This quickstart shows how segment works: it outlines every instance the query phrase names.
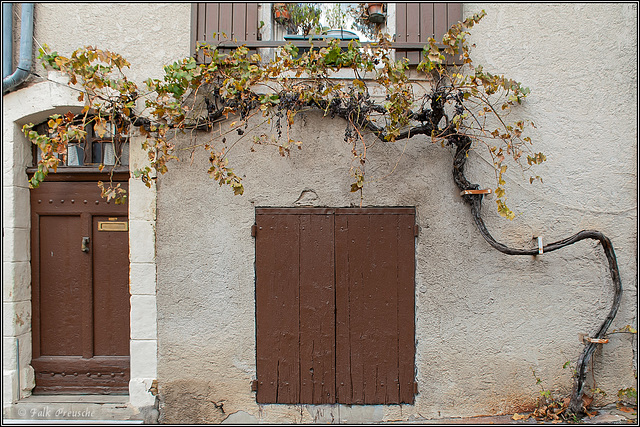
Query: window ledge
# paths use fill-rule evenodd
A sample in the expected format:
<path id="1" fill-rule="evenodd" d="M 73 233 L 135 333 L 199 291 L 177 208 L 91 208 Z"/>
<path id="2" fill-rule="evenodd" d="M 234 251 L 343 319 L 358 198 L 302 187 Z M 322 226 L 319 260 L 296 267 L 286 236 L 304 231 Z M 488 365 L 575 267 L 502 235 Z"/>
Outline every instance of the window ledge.
<path id="1" fill-rule="evenodd" d="M 115 181 L 124 181 L 128 180 L 130 175 L 128 167 L 124 166 L 120 166 L 112 169 L 107 165 L 101 172 L 98 167 L 58 167 L 57 172 L 50 172 L 45 179 L 47 181 L 63 181 L 67 180 L 76 181 L 83 181 L 108 180 L 112 178 Z M 37 167 L 28 167 L 25 171 L 30 179 L 38 169 Z"/>

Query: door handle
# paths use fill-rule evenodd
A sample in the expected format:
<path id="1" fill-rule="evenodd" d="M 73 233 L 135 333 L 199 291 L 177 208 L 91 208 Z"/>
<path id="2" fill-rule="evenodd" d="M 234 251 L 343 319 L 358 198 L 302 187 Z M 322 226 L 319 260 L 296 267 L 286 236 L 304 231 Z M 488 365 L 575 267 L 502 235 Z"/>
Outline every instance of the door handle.
<path id="1" fill-rule="evenodd" d="M 86 253 L 89 252 L 89 247 L 88 245 L 90 240 L 89 237 L 83 237 L 82 240 L 81 251 Z"/>

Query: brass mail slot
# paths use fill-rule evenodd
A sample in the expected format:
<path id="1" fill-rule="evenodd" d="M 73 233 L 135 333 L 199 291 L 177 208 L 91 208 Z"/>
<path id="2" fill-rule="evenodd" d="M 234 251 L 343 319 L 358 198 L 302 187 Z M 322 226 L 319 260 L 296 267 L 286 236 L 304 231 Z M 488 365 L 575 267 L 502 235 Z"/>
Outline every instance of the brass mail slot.
<path id="1" fill-rule="evenodd" d="M 128 231 L 128 221 L 121 221 L 117 222 L 111 221 L 98 221 L 98 231 Z"/>

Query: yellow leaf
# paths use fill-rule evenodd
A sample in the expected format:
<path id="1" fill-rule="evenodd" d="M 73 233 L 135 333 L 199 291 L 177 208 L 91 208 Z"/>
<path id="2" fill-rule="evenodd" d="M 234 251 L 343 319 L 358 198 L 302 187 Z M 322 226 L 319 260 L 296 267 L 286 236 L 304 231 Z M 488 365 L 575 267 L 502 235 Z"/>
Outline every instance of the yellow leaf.
<path id="1" fill-rule="evenodd" d="M 529 418 L 529 414 L 523 414 L 521 415 L 517 413 L 515 413 L 512 417 L 513 420 L 520 420 L 527 419 Z"/>
<path id="2" fill-rule="evenodd" d="M 107 130 L 103 123 L 104 122 L 100 122 L 95 124 L 94 129 L 95 133 L 101 138 L 103 138 Z"/>

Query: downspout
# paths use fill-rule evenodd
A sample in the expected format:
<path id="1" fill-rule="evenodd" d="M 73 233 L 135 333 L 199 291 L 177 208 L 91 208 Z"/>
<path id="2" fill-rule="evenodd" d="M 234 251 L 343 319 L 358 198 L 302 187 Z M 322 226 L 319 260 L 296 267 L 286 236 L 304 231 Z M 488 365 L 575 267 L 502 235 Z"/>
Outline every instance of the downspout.
<path id="1" fill-rule="evenodd" d="M 22 3 L 22 18 L 20 42 L 20 55 L 19 64 L 11 76 L 5 76 L 5 68 L 3 64 L 3 74 L 2 89 L 3 95 L 25 81 L 31 72 L 33 45 L 33 33 L 34 3 Z M 6 17 L 3 21 L 3 40 L 9 40 L 10 44 L 13 38 L 12 29 L 12 25 L 6 26 L 5 24 L 7 19 L 12 20 L 12 13 L 6 13 L 5 4 L 3 4 L 3 15 Z M 5 46 L 7 42 L 3 42 L 3 63 L 11 64 L 11 56 L 7 62 L 8 55 L 12 55 L 12 51 L 8 54 L 4 51 Z M 10 17 L 6 18 L 7 14 Z"/>
<path id="2" fill-rule="evenodd" d="M 2 20 L 3 18 L 2 27 L 3 31 L 2 38 L 2 76 L 3 80 L 12 73 L 13 57 L 13 12 L 13 3 L 2 3 Z"/>

